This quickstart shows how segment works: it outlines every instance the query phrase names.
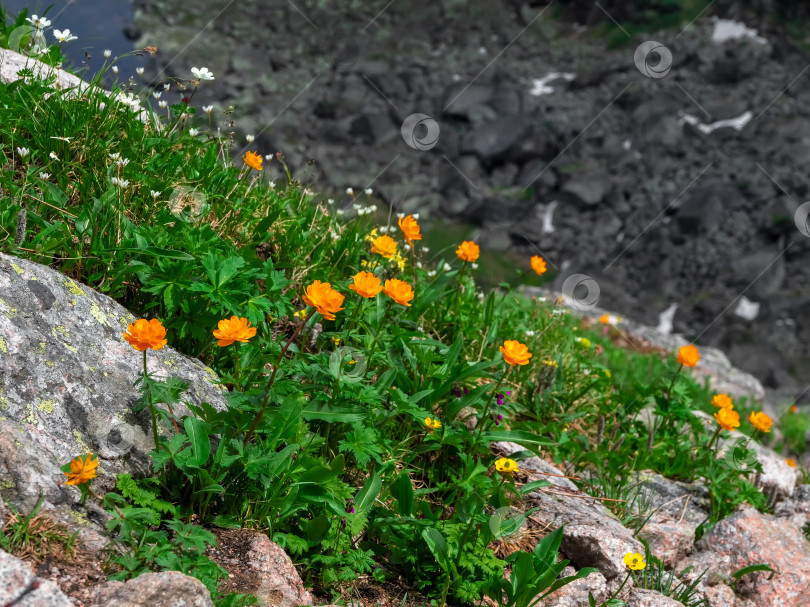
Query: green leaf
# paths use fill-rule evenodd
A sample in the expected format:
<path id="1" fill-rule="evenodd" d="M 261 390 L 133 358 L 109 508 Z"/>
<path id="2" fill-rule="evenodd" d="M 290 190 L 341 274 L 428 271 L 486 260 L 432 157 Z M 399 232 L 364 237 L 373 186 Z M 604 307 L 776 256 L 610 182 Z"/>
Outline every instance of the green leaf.
<path id="1" fill-rule="evenodd" d="M 303 411 L 301 415 L 305 420 L 310 421 L 316 420 L 325 421 L 329 423 L 357 423 L 363 421 L 366 417 L 367 413 L 364 409 L 357 407 L 334 407 L 328 404 L 322 403 L 320 404 L 314 404 Z"/>
<path id="2" fill-rule="evenodd" d="M 378 473 L 375 472 L 367 481 L 361 490 L 356 494 L 354 503 L 356 512 L 361 513 L 366 513 L 370 510 L 382 487 L 382 481 Z"/>
<path id="3" fill-rule="evenodd" d="M 205 424 L 199 419 L 192 417 L 186 417 L 183 422 L 186 433 L 191 444 L 192 456 L 186 463 L 191 466 L 198 467 L 202 467 L 208 460 L 210 453 L 210 442 L 208 433 Z"/>
<path id="4" fill-rule="evenodd" d="M 431 552 L 436 560 L 445 572 L 450 573 L 450 565 L 449 550 L 445 539 L 439 531 L 432 527 L 428 527 L 422 530 L 422 536 Z"/>
<path id="5" fill-rule="evenodd" d="M 412 516 L 414 500 L 414 492 L 412 483 L 409 474 L 404 470 L 397 478 L 394 485 L 396 492 L 396 497 L 398 504 L 398 511 L 401 516 L 406 517 Z"/>
<path id="6" fill-rule="evenodd" d="M 739 580 L 743 576 L 754 572 L 767 571 L 772 573 L 768 578 L 769 580 L 773 578 L 773 575 L 777 573 L 773 568 L 766 564 L 753 564 L 742 568 L 733 573 L 732 576 L 735 580 Z"/>
<path id="7" fill-rule="evenodd" d="M 490 431 L 483 434 L 486 440 L 493 442 L 502 441 L 509 441 L 514 442 L 522 446 L 545 446 L 552 445 L 552 442 L 531 432 L 520 430 L 504 430 L 500 431 Z"/>
<path id="8" fill-rule="evenodd" d="M 332 524 L 326 515 L 321 515 L 311 520 L 306 527 L 306 531 L 307 539 L 313 544 L 318 544 L 325 538 Z"/>

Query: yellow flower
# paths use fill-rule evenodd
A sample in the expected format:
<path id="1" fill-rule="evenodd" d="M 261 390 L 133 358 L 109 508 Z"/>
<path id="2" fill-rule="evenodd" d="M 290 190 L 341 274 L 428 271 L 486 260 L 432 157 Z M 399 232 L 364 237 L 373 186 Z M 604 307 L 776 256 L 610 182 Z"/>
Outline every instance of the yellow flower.
<path id="1" fill-rule="evenodd" d="M 133 323 L 129 323 L 127 332 L 122 333 L 124 338 L 136 351 L 144 351 L 148 349 L 159 350 L 163 348 L 167 343 L 166 337 L 166 330 L 158 319 L 152 319 L 148 321 L 145 319 L 140 319 Z"/>
<path id="2" fill-rule="evenodd" d="M 257 331 L 246 318 L 241 318 L 233 316 L 229 319 L 223 319 L 218 322 L 218 329 L 213 331 L 213 336 L 218 339 L 217 345 L 221 347 L 230 345 L 237 341 L 243 343 L 247 343 L 250 339 L 256 335 Z"/>
<path id="3" fill-rule="evenodd" d="M 732 399 L 728 395 L 720 393 L 722 394 L 716 394 L 712 399 L 711 404 L 716 407 L 720 408 L 724 408 L 733 409 L 734 405 Z"/>
<path id="4" fill-rule="evenodd" d="M 530 260 L 532 270 L 539 276 L 541 276 L 546 273 L 547 269 L 546 263 L 542 257 L 535 255 Z"/>
<path id="5" fill-rule="evenodd" d="M 400 271 L 404 271 L 406 263 L 406 258 L 402 256 L 399 252 L 397 252 L 394 258 L 394 260 L 398 267 Z"/>
<path id="6" fill-rule="evenodd" d="M 98 461 L 97 456 L 94 460 L 91 454 L 87 454 L 83 460 L 81 455 L 70 462 L 70 472 L 65 472 L 68 478 L 66 485 L 80 485 L 88 482 L 97 476 L 97 471 Z"/>
<path id="7" fill-rule="evenodd" d="M 740 426 L 740 421 L 738 413 L 732 409 L 728 408 L 722 408 L 713 415 L 723 429 L 730 431 Z"/>
<path id="8" fill-rule="evenodd" d="M 586 348 L 590 348 L 592 344 L 591 343 L 589 339 L 582 337 L 578 337 L 574 340 L 582 346 Z"/>
<path id="9" fill-rule="evenodd" d="M 544 358 L 543 364 L 548 367 L 558 368 L 558 363 L 550 358 L 546 358 L 545 360 Z"/>
<path id="10" fill-rule="evenodd" d="M 362 271 L 353 276 L 353 284 L 349 285 L 349 289 L 354 291 L 361 296 L 365 298 L 373 298 L 382 291 L 382 286 L 378 277 L 371 272 L 366 271 Z"/>
<path id="11" fill-rule="evenodd" d="M 512 366 L 528 364 L 532 354 L 528 352 L 528 347 L 516 340 L 506 340 L 500 348 L 505 362 Z"/>
<path id="12" fill-rule="evenodd" d="M 411 285 L 399 279 L 386 279 L 383 291 L 397 303 L 406 306 L 411 306 L 411 302 L 415 295 Z"/>
<path id="13" fill-rule="evenodd" d="M 343 310 L 342 304 L 345 296 L 332 288 L 330 284 L 315 280 L 312 284 L 307 287 L 303 296 L 304 303 L 308 306 L 315 307 L 318 312 L 327 320 L 334 320 L 337 312 Z"/>
<path id="14" fill-rule="evenodd" d="M 302 309 L 302 310 L 297 311 L 294 313 L 294 317 L 299 318 L 304 318 L 306 315 L 306 309 Z"/>
<path id="15" fill-rule="evenodd" d="M 785 461 L 787 465 L 793 468 L 796 468 L 797 466 L 795 459 L 789 458 L 785 460 Z"/>
<path id="16" fill-rule="evenodd" d="M 258 171 L 262 171 L 262 157 L 257 153 L 247 151 L 245 155 L 242 157 L 244 161 L 247 166 L 254 169 Z"/>
<path id="17" fill-rule="evenodd" d="M 332 338 L 332 342 L 335 346 L 339 346 L 341 342 L 342 341 L 340 337 L 335 337 L 337 336 L 333 337 Z"/>
<path id="18" fill-rule="evenodd" d="M 374 253 L 379 254 L 387 259 L 393 258 L 397 252 L 397 244 L 394 239 L 387 235 L 383 235 L 376 238 L 372 241 L 372 247 L 371 252 Z"/>
<path id="19" fill-rule="evenodd" d="M 442 426 L 441 422 L 437 419 L 432 419 L 428 417 L 424 419 L 424 424 L 428 432 L 430 433 Z"/>
<path id="20" fill-rule="evenodd" d="M 646 567 L 646 563 L 642 554 L 638 553 L 629 553 L 629 552 L 625 554 L 623 561 L 626 567 L 631 570 L 642 570 Z"/>
<path id="21" fill-rule="evenodd" d="M 456 251 L 457 258 L 463 261 L 473 263 L 477 260 L 480 254 L 480 247 L 472 241 L 463 241 Z"/>
<path id="22" fill-rule="evenodd" d="M 378 230 L 379 229 L 375 228 L 363 239 L 367 242 L 370 242 L 374 240 L 378 235 Z"/>
<path id="23" fill-rule="evenodd" d="M 695 346 L 690 344 L 691 345 L 682 346 L 679 350 L 677 358 L 678 362 L 684 366 L 689 367 L 695 367 L 700 358 L 699 350 Z"/>
<path id="24" fill-rule="evenodd" d="M 752 412 L 748 419 L 755 428 L 766 433 L 770 432 L 773 425 L 773 422 L 769 416 L 763 412 Z"/>
<path id="25" fill-rule="evenodd" d="M 495 463 L 495 467 L 497 472 L 504 476 L 513 476 L 513 474 L 519 470 L 518 465 L 516 461 L 508 458 L 499 458 Z"/>
<path id="26" fill-rule="evenodd" d="M 399 218 L 398 223 L 400 228 L 407 243 L 413 246 L 413 241 L 422 239 L 420 228 L 415 218 L 411 215 L 407 215 L 407 216 Z"/>

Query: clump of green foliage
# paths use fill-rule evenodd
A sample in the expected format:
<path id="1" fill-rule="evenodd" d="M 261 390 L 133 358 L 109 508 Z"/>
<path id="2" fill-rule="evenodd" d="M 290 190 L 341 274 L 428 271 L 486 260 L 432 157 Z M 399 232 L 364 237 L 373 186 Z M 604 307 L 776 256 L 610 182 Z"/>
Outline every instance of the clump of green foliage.
<path id="1" fill-rule="evenodd" d="M 247 527 L 263 531 L 301 562 L 308 584 L 337 596 L 355 589 L 357 575 L 370 574 L 379 582 L 399 578 L 437 604 L 465 604 L 488 597 L 515 605 L 531 605 L 533 598 L 573 579 L 558 580 L 560 531 L 551 532 L 534 551 L 498 555 L 494 543 L 517 535 L 530 513 L 524 498 L 547 483 L 494 467 L 493 442 L 512 441 L 524 448 L 514 459 L 543 455 L 591 479 L 583 488 L 601 497 L 636 496 L 616 512 L 633 527 L 650 509 L 631 485 L 631 470 L 653 470 L 672 478 L 707 481 L 711 498 L 710 526 L 745 500 L 764 509 L 764 496 L 749 482 L 757 466 L 742 470 L 717 457 L 714 428 L 695 416 L 694 403 L 710 411 L 711 392 L 680 369 L 673 357 L 633 354 L 612 344 L 617 328 L 597 332 L 555 303 L 477 287 L 475 265 L 457 260 L 451 248 L 430 252 L 416 240 L 407 248 L 390 217 L 373 213 L 371 200 L 351 194 L 337 202 L 320 197 L 291 177 L 280 156 L 275 157 L 286 182 L 278 185 L 234 157 L 233 141 L 216 135 L 210 115 L 201 117 L 192 102 L 198 79 L 157 88 L 163 102 L 179 92 L 180 99 L 153 113 L 146 105 L 151 91 L 126 83 L 109 94 L 99 87 L 103 71 L 86 91 L 60 90 L 28 71 L 15 83 L 0 88 L 4 119 L 0 127 L 0 248 L 54 266 L 73 279 L 105 292 L 142 317 L 160 319 L 171 346 L 208 364 L 219 376 L 226 407 L 204 403 L 183 417 L 173 412 L 187 386 L 178 380 L 142 376 L 137 410 L 149 408 L 164 428 L 152 453 L 152 476 L 138 480 L 123 475 L 104 502 L 113 515 L 109 526 L 120 547 L 112 559 L 122 580 L 148 570 L 179 569 L 199 578 L 215 593 L 223 571 L 203 553 L 215 538 L 202 526 Z M 384 292 L 365 299 L 349 288 L 359 271 L 370 271 L 381 281 L 401 279 L 413 286 L 416 298 L 402 306 Z M 344 297 L 333 319 L 312 309 L 301 295 L 316 280 L 327 282 Z M 243 341 L 220 346 L 213 334 L 220 320 L 242 317 L 257 331 Z M 505 340 L 520 340 L 533 355 L 528 365 L 510 366 L 499 353 Z M 397 235 L 397 253 L 387 258 L 373 252 L 371 241 L 384 233 Z M 245 597 L 218 597 L 223 605 Z"/>

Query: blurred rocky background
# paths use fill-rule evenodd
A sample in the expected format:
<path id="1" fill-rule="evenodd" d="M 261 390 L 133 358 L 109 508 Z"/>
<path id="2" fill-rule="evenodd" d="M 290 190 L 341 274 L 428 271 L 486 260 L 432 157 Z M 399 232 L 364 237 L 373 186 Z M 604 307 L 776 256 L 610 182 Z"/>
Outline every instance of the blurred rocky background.
<path id="1" fill-rule="evenodd" d="M 295 175 L 350 209 L 352 201 L 345 188 L 368 189 L 398 212 L 419 212 L 438 258 L 448 233 L 474 237 L 502 263 L 481 270 L 492 283 L 515 277 L 532 253 L 548 259 L 550 285 L 557 289 L 571 273 L 584 273 L 599 282 L 601 307 L 724 350 L 735 365 L 757 376 L 778 400 L 810 403 L 810 240 L 794 222 L 797 209 L 809 198 L 806 167 L 810 154 L 810 4 L 781 0 L 616 0 L 547 2 L 512 0 L 443 0 L 429 3 L 400 0 L 240 0 L 133 0 L 134 13 L 123 31 L 135 46 L 157 45 L 160 53 L 147 64 L 146 84 L 156 86 L 172 78 L 189 78 L 191 66 L 207 66 L 216 76 L 194 93 L 193 106 L 214 105 L 212 128 L 234 133 L 235 154 L 247 150 L 246 135 L 256 136 L 249 148 L 268 155 L 280 151 Z M 639 62 L 636 49 L 649 40 L 658 46 Z M 172 86 L 168 100 L 175 102 L 189 93 Z M 284 175 L 275 159 L 266 169 L 271 177 Z M 135 70 L 122 63 L 121 74 L 126 79 Z"/>

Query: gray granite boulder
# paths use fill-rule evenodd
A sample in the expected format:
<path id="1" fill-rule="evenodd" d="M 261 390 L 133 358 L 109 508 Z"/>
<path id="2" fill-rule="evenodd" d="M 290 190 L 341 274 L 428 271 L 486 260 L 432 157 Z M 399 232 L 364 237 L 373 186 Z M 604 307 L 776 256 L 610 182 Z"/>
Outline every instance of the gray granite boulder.
<path id="1" fill-rule="evenodd" d="M 142 369 L 142 356 L 123 339 L 123 333 L 135 317 L 113 300 L 45 266 L 0 253 L 0 494 L 27 513 L 43 495 L 45 512 L 55 506 L 70 506 L 81 497 L 77 488 L 66 486 L 60 467 L 78 455 L 92 452 L 99 455 L 98 478 L 93 481 L 93 490 L 100 495 L 113 487 L 116 473 L 147 471 L 149 464 L 148 454 L 153 448 L 149 411 L 132 414 L 131 406 L 140 394 L 134 383 Z M 148 351 L 148 371 L 158 377 L 176 376 L 189 384 L 182 400 L 187 403 L 207 402 L 219 410 L 226 406 L 213 370 L 165 346 L 161 351 Z M 69 513 L 75 522 L 86 524 L 93 515 L 92 499 L 86 511 Z M 187 406 L 175 407 L 177 415 L 189 414 Z M 169 433 L 171 428 L 160 428 L 160 432 Z"/>
<path id="2" fill-rule="evenodd" d="M 114 581 L 107 582 L 98 586 L 91 597 L 91 607 L 213 607 L 213 602 L 207 589 L 199 580 L 176 571 L 166 571 L 157 573 L 146 573 L 126 582 Z"/>
<path id="3" fill-rule="evenodd" d="M 37 577 L 25 562 L 5 552 L 0 549 L 0 605 L 13 605 L 17 607 L 72 607 L 72 603 L 54 583 Z"/>

